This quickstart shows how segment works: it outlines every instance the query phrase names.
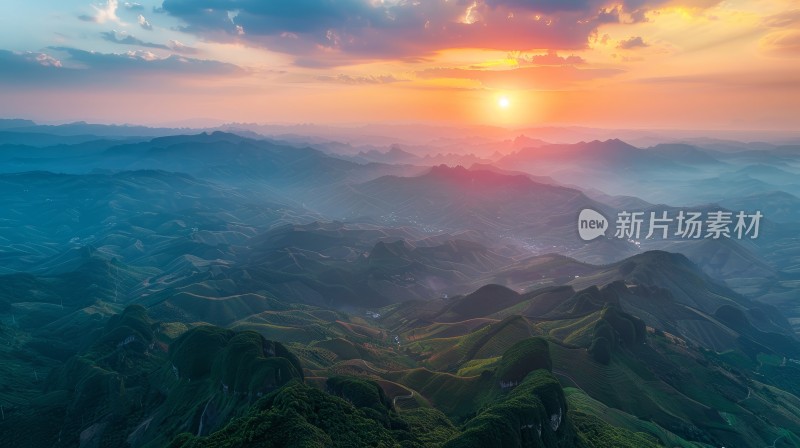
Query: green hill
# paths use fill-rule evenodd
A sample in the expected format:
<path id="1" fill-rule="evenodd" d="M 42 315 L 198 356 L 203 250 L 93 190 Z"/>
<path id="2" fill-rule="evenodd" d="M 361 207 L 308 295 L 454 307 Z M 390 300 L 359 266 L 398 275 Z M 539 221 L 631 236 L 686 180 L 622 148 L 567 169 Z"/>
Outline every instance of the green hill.
<path id="1" fill-rule="evenodd" d="M 10 408 L 8 418 L 2 422 L 2 446 L 73 446 L 79 442 L 105 446 L 161 444 L 165 439 L 185 430 L 206 433 L 246 411 L 257 398 L 280 387 L 293 379 L 303 379 L 303 370 L 298 359 L 280 343 L 266 340 L 259 333 L 233 331 L 211 326 L 200 326 L 186 331 L 170 343 L 167 354 L 155 336 L 169 327 L 151 319 L 143 307 L 134 305 L 107 319 L 105 325 L 95 330 L 92 343 L 49 373 L 39 386 L 41 391 L 35 398 L 17 410 Z"/>

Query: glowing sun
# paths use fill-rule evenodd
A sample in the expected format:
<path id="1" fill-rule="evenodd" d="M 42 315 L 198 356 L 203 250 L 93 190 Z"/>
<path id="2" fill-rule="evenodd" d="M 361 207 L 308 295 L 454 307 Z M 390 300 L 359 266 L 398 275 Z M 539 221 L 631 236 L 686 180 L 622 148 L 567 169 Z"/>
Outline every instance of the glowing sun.
<path id="1" fill-rule="evenodd" d="M 504 96 L 498 99 L 498 106 L 502 109 L 507 109 L 510 105 L 511 104 L 508 98 Z"/>

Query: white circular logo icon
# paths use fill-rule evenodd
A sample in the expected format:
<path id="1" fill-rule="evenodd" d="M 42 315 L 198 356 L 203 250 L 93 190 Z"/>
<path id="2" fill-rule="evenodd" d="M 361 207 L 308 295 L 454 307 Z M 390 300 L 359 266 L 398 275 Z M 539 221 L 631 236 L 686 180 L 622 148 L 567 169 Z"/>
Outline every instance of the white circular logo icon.
<path id="1" fill-rule="evenodd" d="M 585 241 L 589 241 L 605 234 L 605 233 L 608 228 L 608 220 L 600 213 L 591 209 L 583 209 L 580 213 L 578 219 L 578 229 L 580 238 Z"/>

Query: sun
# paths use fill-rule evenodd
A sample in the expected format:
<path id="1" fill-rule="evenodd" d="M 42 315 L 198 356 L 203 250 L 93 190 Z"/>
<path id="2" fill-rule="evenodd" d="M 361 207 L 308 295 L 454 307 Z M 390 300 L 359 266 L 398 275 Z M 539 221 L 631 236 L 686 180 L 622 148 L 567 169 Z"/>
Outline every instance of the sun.
<path id="1" fill-rule="evenodd" d="M 503 96 L 498 99 L 498 105 L 501 109 L 505 109 L 509 108 L 511 104 L 509 99 L 507 97 Z"/>

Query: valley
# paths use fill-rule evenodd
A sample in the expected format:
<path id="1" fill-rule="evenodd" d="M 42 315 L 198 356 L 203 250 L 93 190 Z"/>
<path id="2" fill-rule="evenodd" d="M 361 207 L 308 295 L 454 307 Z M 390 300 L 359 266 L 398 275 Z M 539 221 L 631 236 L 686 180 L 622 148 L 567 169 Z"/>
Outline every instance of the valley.
<path id="1" fill-rule="evenodd" d="M 163 129 L 6 124 L 0 134 L 0 445 L 20 447 L 222 447 L 226 446 L 547 447 L 800 447 L 800 320 L 795 176 L 800 166 L 789 146 L 736 151 L 685 144 L 665 144 L 639 148 L 618 140 L 566 144 L 527 139 L 494 141 L 513 152 L 492 158 L 456 154 L 453 142 L 422 144 L 349 146 L 346 152 L 334 141 L 219 129 L 187 134 Z M 765 216 L 758 239 L 615 238 L 612 231 L 589 243 L 578 238 L 577 216 L 586 207 L 613 219 L 621 210 L 762 210 Z"/>

